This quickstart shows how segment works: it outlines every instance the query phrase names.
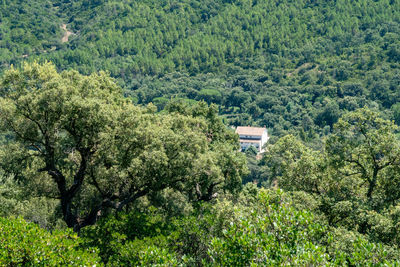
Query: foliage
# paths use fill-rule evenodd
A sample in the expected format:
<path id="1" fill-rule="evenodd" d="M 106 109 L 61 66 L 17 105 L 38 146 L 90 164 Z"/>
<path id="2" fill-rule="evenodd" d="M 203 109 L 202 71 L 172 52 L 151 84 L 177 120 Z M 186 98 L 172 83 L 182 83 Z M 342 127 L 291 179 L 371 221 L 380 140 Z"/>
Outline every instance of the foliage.
<path id="1" fill-rule="evenodd" d="M 63 266 L 67 265 L 80 266 L 88 266 L 101 265 L 100 260 L 94 248 L 86 249 L 80 249 L 79 246 L 81 242 L 77 236 L 70 231 L 54 231 L 50 233 L 40 228 L 33 223 L 26 223 L 22 218 L 12 219 L 7 219 L 0 217 L 0 265 L 5 266 Z"/>
<path id="2" fill-rule="evenodd" d="M 327 1 L 317 0 L 281 1 L 277 2 L 237 0 L 233 1 L 209 0 L 157 1 L 153 0 L 127 1 L 53 1 L 35 0 L 28 2 L 3 0 L 1 5 L 0 72 L 24 60 L 50 60 L 61 70 L 73 68 L 86 75 L 101 70 L 106 70 L 117 79 L 127 94 L 140 104 L 154 103 L 161 110 L 171 98 L 179 98 L 212 102 L 219 105 L 219 110 L 229 124 L 240 125 L 251 124 L 270 127 L 273 135 L 281 137 L 289 133 L 299 135 L 303 141 L 318 143 L 315 139 L 329 133 L 329 129 L 345 111 L 352 111 L 365 105 L 386 110 L 399 102 L 399 39 L 400 5 L 398 1 L 388 0 Z M 64 22 L 73 34 L 67 43 L 61 43 L 62 31 L 60 27 Z"/>
<path id="3" fill-rule="evenodd" d="M 122 266 L 120 265 L 131 266 L 133 265 L 138 266 L 178 266 L 178 261 L 175 255 L 169 253 L 167 249 L 163 249 L 156 246 L 150 246 L 147 244 L 140 246 L 136 245 L 135 242 L 126 244 L 116 256 L 115 255 L 116 260 L 114 260 L 108 265 L 113 266 Z"/>
<path id="4" fill-rule="evenodd" d="M 397 266 L 400 256 L 397 249 L 383 244 L 370 242 L 365 236 L 340 228 L 332 228 L 313 214 L 310 209 L 306 210 L 296 207 L 295 198 L 289 194 L 280 190 L 262 190 L 258 193 L 257 200 L 248 205 L 248 210 L 242 206 L 235 206 L 239 209 L 235 220 L 225 227 L 222 236 L 214 237 L 210 245 L 209 253 L 212 258 L 212 264 L 218 266 L 253 266 L 266 265 L 270 266 L 293 265 L 302 265 L 345 266 L 349 265 L 372 266 Z"/>
<path id="5" fill-rule="evenodd" d="M 13 177 L 5 176 L 0 173 L 0 217 L 19 216 L 23 217 L 27 221 L 36 223 L 41 227 L 46 229 L 63 228 L 64 226 L 63 221 L 59 218 L 58 201 L 54 199 L 50 199 L 43 197 L 39 197 L 33 192 L 29 186 L 26 186 L 16 181 Z"/>
<path id="6" fill-rule="evenodd" d="M 148 260 L 172 262 L 176 261 L 184 265 L 201 265 L 210 258 L 207 253 L 210 241 L 214 236 L 219 236 L 222 230 L 228 223 L 228 218 L 233 218 L 233 203 L 225 200 L 220 202 L 209 204 L 204 203 L 197 209 L 189 211 L 182 215 L 171 217 L 165 211 L 151 207 L 147 207 L 140 211 L 133 211 L 125 214 L 119 213 L 115 216 L 110 216 L 101 220 L 95 225 L 82 229 L 81 234 L 85 241 L 85 246 L 90 247 L 94 246 L 99 249 L 99 253 L 105 263 L 112 266 L 118 266 L 122 264 L 135 265 L 140 265 L 143 255 L 149 252 L 153 251 L 152 257 L 146 256 Z"/>
<path id="7" fill-rule="evenodd" d="M 334 126 L 333 134 L 328 137 L 324 148 L 319 152 L 305 146 L 302 142 L 291 136 L 283 137 L 269 149 L 270 153 L 264 157 L 266 175 L 272 180 L 276 179 L 281 188 L 291 191 L 304 191 L 319 204 L 313 206 L 314 212 L 322 215 L 331 226 L 341 227 L 367 235 L 370 240 L 387 244 L 396 248 L 399 246 L 396 227 L 398 223 L 397 210 L 399 203 L 398 186 L 398 167 L 400 158 L 399 141 L 396 136 L 397 127 L 393 122 L 381 118 L 376 112 L 364 108 L 344 115 Z"/>
<path id="8" fill-rule="evenodd" d="M 330 256 L 333 262 L 338 266 L 342 266 L 347 265 L 352 266 L 397 266 L 399 263 L 399 254 L 397 249 L 380 243 L 374 243 L 370 242 L 363 236 L 357 233 L 341 228 L 335 228 L 329 233 L 328 238 L 327 252 Z"/>
<path id="9" fill-rule="evenodd" d="M 77 231 L 84 226 L 95 223 L 99 215 L 107 215 L 111 209 L 121 210 L 143 196 L 169 188 L 184 192 L 190 201 L 209 201 L 221 191 L 235 192 L 241 187 L 241 175 L 246 173 L 245 159 L 237 150 L 237 136 L 226 127 L 217 116 L 214 108 L 201 103 L 191 108 L 178 104 L 169 108 L 169 113 L 155 113 L 155 108 L 150 104 L 146 109 L 135 106 L 122 96 L 120 88 L 104 73 L 82 76 L 75 71 L 57 72 L 52 64 L 47 63 L 43 65 L 33 63 L 20 70 L 12 69 L 5 74 L 1 82 L 0 115 L 3 129 L 12 132 L 15 141 L 8 145 L 3 145 L 4 152 L 3 167 L 7 172 L 18 175 L 27 182 L 38 185 L 47 194 L 60 199 L 61 209 L 65 223 Z"/>
<path id="10" fill-rule="evenodd" d="M 86 247 L 98 246 L 104 263 L 110 266 L 133 265 L 150 264 L 158 264 L 162 266 L 235 266 L 267 265 L 271 266 L 290 265 L 305 265 L 309 264 L 329 266 L 364 265 L 396 265 L 400 256 L 397 249 L 378 242 L 370 242 L 366 236 L 343 228 L 332 228 L 318 215 L 310 211 L 311 204 L 305 202 L 305 195 L 287 193 L 281 190 L 260 190 L 252 184 L 248 184 L 237 198 L 223 197 L 212 203 L 208 203 L 182 216 L 171 218 L 164 216 L 163 211 L 150 208 L 139 213 L 120 214 L 116 217 L 109 217 L 102 220 L 95 225 L 82 230 Z"/>
<path id="11" fill-rule="evenodd" d="M 249 182 L 254 183 L 259 185 L 263 182 L 265 182 L 261 168 L 260 163 L 261 156 L 258 155 L 258 150 L 253 146 L 251 146 L 246 149 L 245 153 L 247 161 L 248 168 L 249 170 L 249 174 L 242 179 L 244 184 Z"/>
<path id="12" fill-rule="evenodd" d="M 67 247 L 61 255 L 66 259 L 78 255 L 84 266 L 99 260 L 88 249 L 97 246 L 103 264 L 122 265 L 200 266 L 205 265 L 304 265 L 363 266 L 398 265 L 400 240 L 399 162 L 400 84 L 400 2 L 391 0 L 324 1 L 190 0 L 129 0 L 19 1 L 1 0 L 0 5 L 0 73 L 4 73 L 0 85 L 0 216 L 18 215 L 47 229 L 61 228 L 60 217 L 85 238 L 81 239 L 68 232 L 49 233 L 19 219 L 0 219 L 0 224 L 9 227 L 0 237 L 13 244 L 15 257 L 7 255 L 5 265 L 28 265 L 32 263 L 8 261 L 34 260 L 33 251 L 27 242 L 54 242 Z M 243 154 L 238 153 L 238 138 L 226 125 L 266 125 L 272 137 L 261 163 L 251 150 Z M 45 265 L 74 265 L 55 256 L 49 247 L 42 247 L 50 255 Z M 280 187 L 285 191 L 258 190 L 257 185 Z M 62 41 L 63 25 L 72 33 L 67 42 Z M 242 182 L 252 182 L 242 188 Z"/>
<path id="13" fill-rule="evenodd" d="M 360 177 L 368 186 L 367 196 L 371 201 L 378 184 L 383 188 L 385 197 L 382 201 L 387 202 L 398 200 L 400 196 L 396 194 L 396 189 L 399 185 L 397 179 L 399 169 L 397 167 L 400 162 L 400 143 L 394 132 L 399 128 L 392 122 L 381 118 L 375 113 L 365 108 L 352 113 L 346 114 L 335 126 L 334 134 L 328 139 L 326 147 L 328 153 L 331 160 L 331 164 L 338 169 L 343 170 L 345 176 L 354 175 L 360 175 Z M 382 205 L 382 203 L 376 203 L 376 205 Z"/>
<path id="14" fill-rule="evenodd" d="M 61 27 L 62 21 L 57 14 L 57 8 L 51 1 L 43 0 L 37 0 L 28 2 L 19 0 L 15 1 L 3 0 L 0 4 L 0 70 L 7 69 L 12 65 L 20 62 L 30 56 L 39 55 L 52 51 L 60 47 L 60 42 L 62 34 Z"/>
<path id="15" fill-rule="evenodd" d="M 312 221 L 312 216 L 309 212 L 298 211 L 287 205 L 282 198 L 276 203 L 270 200 L 270 195 L 266 192 L 261 192 L 259 200 L 251 213 L 247 213 L 241 214 L 239 223 L 232 223 L 230 227 L 223 232 L 223 238 L 214 238 L 211 245 L 210 254 L 213 260 L 217 266 L 253 266 L 264 265 L 268 266 L 289 265 L 325 265 L 328 261 L 328 257 L 323 247 L 319 247 L 316 243 L 322 233 L 325 231 L 323 227 Z M 282 194 L 278 191 L 278 199 Z"/>
<path id="16" fill-rule="evenodd" d="M 155 212 L 154 208 L 150 207 L 147 212 L 143 212 L 133 211 L 129 213 L 119 213 L 115 216 L 110 216 L 99 221 L 95 226 L 82 229 L 81 236 L 84 238 L 86 247 L 97 247 L 99 250 L 99 254 L 102 258 L 103 262 L 107 262 L 110 264 L 119 265 L 125 262 L 125 264 L 136 262 L 136 266 L 140 260 L 140 252 L 149 246 L 161 246 L 167 242 L 162 235 L 168 228 L 166 223 L 160 215 Z"/>

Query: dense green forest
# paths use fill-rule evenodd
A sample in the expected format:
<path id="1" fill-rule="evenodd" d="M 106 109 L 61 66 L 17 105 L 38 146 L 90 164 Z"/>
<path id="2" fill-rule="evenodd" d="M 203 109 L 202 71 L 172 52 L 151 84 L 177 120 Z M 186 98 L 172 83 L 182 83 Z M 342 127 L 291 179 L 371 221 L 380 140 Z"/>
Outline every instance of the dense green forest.
<path id="1" fill-rule="evenodd" d="M 94 0 L 1 0 L 0 5 L 0 266 L 282 266 L 398 266 L 400 262 L 400 0 L 323 1 L 319 0 L 128 0 L 120 1 Z M 240 154 L 238 137 L 230 127 L 239 125 L 266 126 L 271 136 L 266 153 L 261 156 L 252 148 Z"/>
<path id="2" fill-rule="evenodd" d="M 73 68 L 86 75 L 99 70 L 108 70 L 136 103 L 143 104 L 152 102 L 161 110 L 172 97 L 217 103 L 228 125 L 266 125 L 275 136 L 282 136 L 287 133 L 300 134 L 304 141 L 314 140 L 319 136 L 329 133 L 333 124 L 343 113 L 366 105 L 375 108 L 393 111 L 384 113 L 390 118 L 400 122 L 399 103 L 400 19 L 400 2 L 391 0 L 327 1 L 312 0 L 290 1 L 223 0 L 144 1 L 53 1 L 37 0 L 25 5 L 17 1 L 4 0 L 0 10 L 1 18 L 0 59 L 2 71 L 25 60 L 50 60 L 61 70 Z M 68 30 L 72 32 L 68 42 L 62 43 L 62 24 L 67 24 Z"/>

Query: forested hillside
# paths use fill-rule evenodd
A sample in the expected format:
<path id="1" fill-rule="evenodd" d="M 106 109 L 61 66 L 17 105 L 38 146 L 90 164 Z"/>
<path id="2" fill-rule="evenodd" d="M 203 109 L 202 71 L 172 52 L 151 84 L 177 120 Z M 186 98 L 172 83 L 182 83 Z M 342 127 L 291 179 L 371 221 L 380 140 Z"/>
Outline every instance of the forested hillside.
<path id="1" fill-rule="evenodd" d="M 0 0 L 0 266 L 350 266 L 400 266 L 400 0 L 273 0 L 30 0 Z M 230 127 L 238 125 L 266 126 L 271 136 L 264 154 L 260 155 L 251 147 L 243 153 L 239 152 L 238 137 Z"/>
<path id="2" fill-rule="evenodd" d="M 365 105 L 383 110 L 391 109 L 392 112 L 385 112 L 388 118 L 400 121 L 399 103 L 400 17 L 400 2 L 391 0 L 379 1 L 368 0 L 350 1 L 254 1 L 244 0 L 220 1 L 216 0 L 198 1 L 193 0 L 175 1 L 30 1 L 30 5 L 23 5 L 10 1 L 4 0 L 1 8 L 1 65 L 3 70 L 24 60 L 51 60 L 60 70 L 74 68 L 85 74 L 100 70 L 107 70 L 115 77 L 133 100 L 140 104 L 155 103 L 161 110 L 171 98 L 201 100 L 218 104 L 228 124 L 265 125 L 273 130 L 274 136 L 281 136 L 288 132 L 300 134 L 303 140 L 309 141 L 329 132 L 332 125 L 345 110 L 350 111 Z M 72 33 L 67 43 L 61 43 L 63 31 L 60 27 L 64 22 Z"/>

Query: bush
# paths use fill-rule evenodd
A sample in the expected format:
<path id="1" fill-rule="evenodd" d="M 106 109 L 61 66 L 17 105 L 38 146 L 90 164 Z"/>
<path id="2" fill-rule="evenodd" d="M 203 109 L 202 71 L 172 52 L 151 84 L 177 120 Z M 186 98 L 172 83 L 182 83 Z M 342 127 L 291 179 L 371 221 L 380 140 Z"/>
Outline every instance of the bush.
<path id="1" fill-rule="evenodd" d="M 95 266 L 101 266 L 100 261 L 96 250 L 92 248 L 83 250 L 79 248 L 81 241 L 77 235 L 70 230 L 66 231 L 55 231 L 51 233 L 41 228 L 37 225 L 33 223 L 28 223 L 21 218 L 13 219 L 0 218 L 0 266 Z"/>
<path id="2" fill-rule="evenodd" d="M 275 196 L 267 191 L 261 191 L 259 197 L 259 201 L 251 214 L 243 213 L 240 221 L 236 223 L 232 223 L 230 227 L 223 232 L 224 234 L 223 238 L 214 238 L 211 245 L 209 253 L 213 260 L 213 263 L 219 266 L 247 266 L 250 264 L 270 266 L 281 265 L 325 265 L 328 261 L 328 256 L 325 252 L 324 248 L 317 245 L 317 241 L 324 232 L 326 228 L 313 221 L 312 213 L 297 210 L 290 206 L 283 197 L 283 193 L 279 191 L 277 195 Z"/>
<path id="3" fill-rule="evenodd" d="M 178 262 L 179 262 L 174 254 L 169 252 L 167 249 L 158 247 L 154 245 L 150 245 L 145 241 L 140 240 L 136 240 L 127 243 L 119 249 L 118 255 L 114 255 L 106 266 L 178 266 Z"/>

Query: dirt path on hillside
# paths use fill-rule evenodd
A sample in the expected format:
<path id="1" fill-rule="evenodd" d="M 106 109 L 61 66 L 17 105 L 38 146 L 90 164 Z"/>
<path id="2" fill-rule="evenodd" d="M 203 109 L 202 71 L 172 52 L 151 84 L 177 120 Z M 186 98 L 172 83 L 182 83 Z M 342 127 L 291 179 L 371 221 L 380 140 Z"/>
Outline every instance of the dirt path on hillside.
<path id="1" fill-rule="evenodd" d="M 62 43 L 68 42 L 69 38 L 69 36 L 73 34 L 73 32 L 68 31 L 67 26 L 66 24 L 62 24 L 61 28 L 65 31 L 64 34 L 64 35 L 61 40 Z"/>

